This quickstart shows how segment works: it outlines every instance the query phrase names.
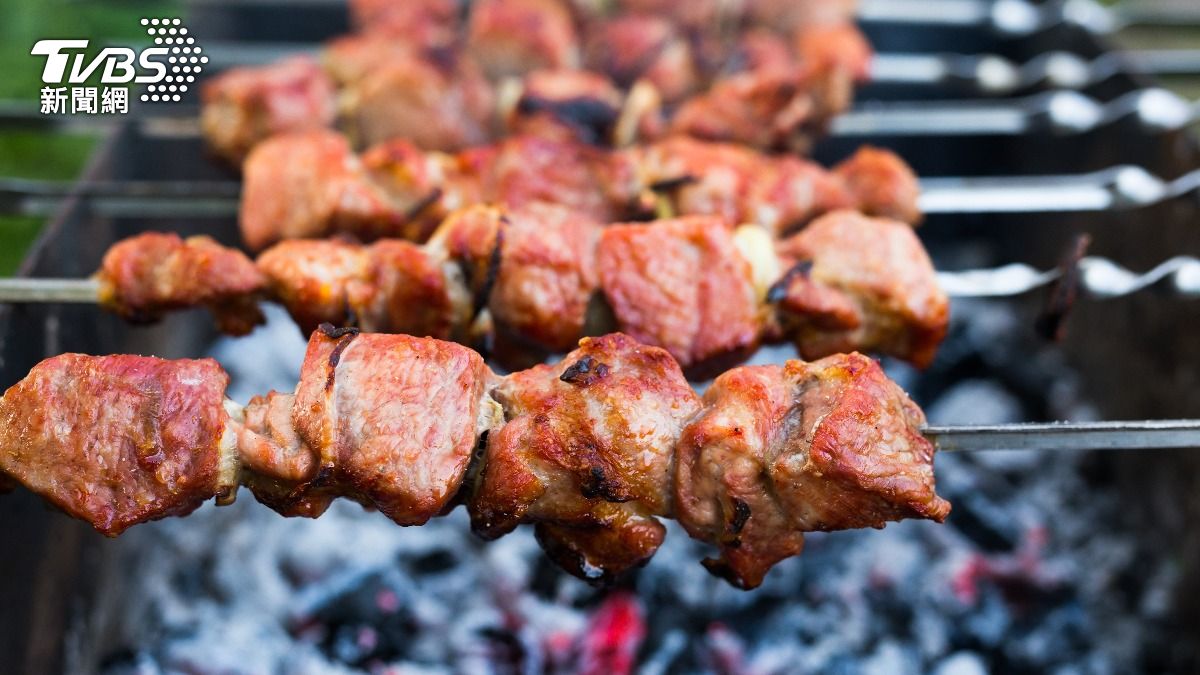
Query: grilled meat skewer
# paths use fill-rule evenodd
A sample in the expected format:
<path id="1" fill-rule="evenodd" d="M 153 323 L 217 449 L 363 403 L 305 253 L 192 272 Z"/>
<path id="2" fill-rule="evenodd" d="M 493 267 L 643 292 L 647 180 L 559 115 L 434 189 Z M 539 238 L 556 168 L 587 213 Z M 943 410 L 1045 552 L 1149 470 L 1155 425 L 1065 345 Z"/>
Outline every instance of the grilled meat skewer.
<path id="1" fill-rule="evenodd" d="M 865 79 L 872 51 L 847 17 L 815 13 L 783 23 L 754 22 L 755 27 L 729 35 L 710 26 L 690 25 L 674 12 L 647 13 L 638 7 L 612 17 L 577 18 L 568 4 L 559 0 L 483 0 L 473 3 L 465 26 L 444 2 L 414 2 L 393 11 L 374 6 L 361 12 L 364 26 L 377 22 L 383 25 L 329 42 L 320 62 L 299 56 L 266 66 L 234 69 L 204 84 L 201 123 L 212 148 L 237 163 L 258 143 L 276 133 L 332 127 L 336 122 L 362 145 L 403 136 L 425 149 L 456 151 L 518 129 L 529 131 L 528 121 L 596 143 L 620 143 L 672 133 L 750 144 L 762 148 L 805 149 L 833 116 L 849 107 L 854 80 Z"/>
<path id="2" fill-rule="evenodd" d="M 407 333 L 475 343 L 490 323 L 498 358 L 509 364 L 527 364 L 570 349 L 581 337 L 619 329 L 648 344 L 662 347 L 694 375 L 741 360 L 764 342 L 792 340 L 807 359 L 850 350 L 878 351 L 927 366 L 946 330 L 949 306 L 929 259 L 910 226 L 842 211 L 827 215 L 794 236 L 775 243 L 757 225 L 734 229 L 717 217 L 699 217 L 605 226 L 587 221 L 561 206 L 534 204 L 524 208 L 470 207 L 451 216 L 426 247 L 392 239 L 365 245 L 333 240 L 289 240 L 268 249 L 253 263 L 239 251 L 218 246 L 208 239 L 149 233 L 120 242 L 108 251 L 98 275 L 100 303 L 125 317 L 146 320 L 180 307 L 209 306 L 224 331 L 244 334 L 261 319 L 254 302 L 263 294 L 283 303 L 305 331 L 321 323 L 352 324 L 370 331 Z"/>
<path id="3" fill-rule="evenodd" d="M 535 525 L 540 543 L 557 563 L 586 580 L 604 580 L 646 563 L 662 541 L 662 517 L 678 518 L 692 536 L 718 547 L 720 556 L 705 565 L 741 588 L 755 588 L 773 564 L 800 551 L 804 532 L 881 526 L 903 518 L 945 519 L 951 506 L 934 493 L 933 446 L 921 436 L 923 414 L 872 360 L 857 354 L 832 356 L 813 363 L 738 368 L 721 376 L 702 400 L 693 392 L 669 354 L 620 334 L 585 339 L 562 362 L 498 377 L 468 348 L 431 339 L 323 327 L 312 335 L 296 391 L 256 397 L 244 408 L 223 398 L 228 377 L 215 362 L 69 354 L 46 359 L 0 398 L 0 472 L 111 537 L 140 522 L 189 513 L 210 497 L 227 504 L 244 484 L 265 504 L 284 515 L 317 517 L 335 497 L 346 497 L 377 509 L 400 525 L 418 525 L 464 502 L 477 534 L 495 539 L 524 522 Z"/>
<path id="4" fill-rule="evenodd" d="M 247 160 L 239 221 L 245 243 L 256 251 L 283 239 L 321 237 L 341 232 L 366 240 L 392 236 L 423 242 L 452 211 L 474 204 L 495 203 L 518 209 L 534 202 L 562 203 L 581 217 L 602 223 L 677 215 L 718 215 L 733 223 L 758 223 L 781 237 L 829 211 L 850 208 L 911 223 L 920 222 L 918 179 L 900 157 L 882 149 L 864 148 L 831 170 L 796 157 L 768 156 L 737 146 L 678 137 L 636 148 L 607 151 L 570 141 L 524 135 L 454 155 L 423 152 L 404 140 L 384 143 L 355 156 L 345 138 L 333 131 L 317 131 L 275 137 L 257 147 Z"/>

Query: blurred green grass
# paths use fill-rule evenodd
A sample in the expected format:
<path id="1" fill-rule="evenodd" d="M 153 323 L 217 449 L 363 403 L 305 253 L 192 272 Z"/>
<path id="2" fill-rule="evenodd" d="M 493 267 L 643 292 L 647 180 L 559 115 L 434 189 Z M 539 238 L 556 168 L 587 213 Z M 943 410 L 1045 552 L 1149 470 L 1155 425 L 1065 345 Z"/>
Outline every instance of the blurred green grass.
<path id="1" fill-rule="evenodd" d="M 178 10 L 178 2 L 125 0 L 0 0 L 0 99 L 37 102 L 41 87 L 42 58 L 29 55 L 32 45 L 39 39 L 91 39 L 95 45 L 113 42 L 134 46 L 148 41 L 138 20 L 144 16 L 159 16 Z M 79 174 L 98 139 L 90 135 L 65 135 L 0 129 L 0 176 L 69 181 Z M 12 274 L 43 224 L 39 218 L 0 216 L 0 276 Z"/>

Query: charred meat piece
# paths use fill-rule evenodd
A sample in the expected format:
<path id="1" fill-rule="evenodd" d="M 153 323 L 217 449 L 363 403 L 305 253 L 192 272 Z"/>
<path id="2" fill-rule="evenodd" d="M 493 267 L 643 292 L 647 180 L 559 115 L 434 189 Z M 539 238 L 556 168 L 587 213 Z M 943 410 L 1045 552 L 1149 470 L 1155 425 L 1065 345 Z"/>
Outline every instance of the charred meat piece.
<path id="1" fill-rule="evenodd" d="M 642 346 L 627 336 L 618 334 L 586 339 L 556 367 L 543 365 L 506 377 L 493 394 L 503 407 L 506 424 L 490 435 L 469 506 L 474 531 L 489 539 L 499 537 L 523 522 L 537 523 L 540 542 L 559 564 L 584 579 L 601 580 L 645 563 L 660 544 L 665 530 L 655 517 L 671 513 L 671 481 L 674 447 L 683 422 L 698 409 L 698 399 L 669 355 L 661 349 Z"/>
<path id="2" fill-rule="evenodd" d="M 595 264 L 595 251 L 602 227 L 559 206 L 536 203 L 520 209 L 504 210 L 486 207 L 469 209 L 450 218 L 441 236 L 451 257 L 464 263 L 468 272 L 467 277 L 480 307 L 486 305 L 499 327 L 532 347 L 551 352 L 567 352 L 584 334 L 590 301 L 598 286 Z"/>
<path id="3" fill-rule="evenodd" d="M 922 368 L 930 363 L 948 327 L 948 299 L 938 284 L 931 261 L 911 227 L 895 221 L 871 218 L 845 210 L 824 216 L 778 246 L 780 256 L 792 271 L 779 281 L 773 294 L 778 301 L 784 327 L 806 359 L 852 350 L 876 351 L 903 358 Z"/>
<path id="4" fill-rule="evenodd" d="M 674 0 L 617 0 L 615 6 L 624 14 L 664 18 L 684 29 L 695 32 L 717 32 L 729 22 L 738 18 L 736 11 L 738 4 L 724 0 L 693 0 L 686 2 L 678 2 Z"/>
<path id="5" fill-rule="evenodd" d="M 471 59 L 452 56 L 440 63 L 417 53 L 408 58 L 392 58 L 378 64 L 364 77 L 350 84 L 343 93 L 346 103 L 345 117 L 350 135 L 363 146 L 399 138 L 405 139 L 424 149 L 454 151 L 483 143 L 493 136 L 495 100 L 491 85 Z"/>
<path id="6" fill-rule="evenodd" d="M 887 522 L 911 517 L 943 521 L 951 506 L 934 492 L 933 447 L 919 432 L 925 416 L 873 361 L 859 354 L 833 356 L 813 363 L 790 361 L 784 366 L 756 366 L 733 369 L 717 379 L 705 394 L 703 411 L 684 428 L 678 451 L 675 502 L 677 517 L 692 536 L 718 546 L 721 558 L 705 561 L 710 570 L 742 588 L 755 588 L 774 564 L 801 551 L 804 532 L 883 526 Z"/>
<path id="7" fill-rule="evenodd" d="M 747 20 L 755 24 L 772 27 L 778 30 L 785 30 L 833 24 L 844 24 L 854 19 L 858 4 L 857 0 L 742 0 L 741 4 Z"/>
<path id="8" fill-rule="evenodd" d="M 835 167 L 834 172 L 853 196 L 854 208 L 868 215 L 890 218 L 914 225 L 921 223 L 922 217 L 919 205 L 920 188 L 918 179 L 911 167 L 893 152 L 864 145 L 849 158 Z"/>
<path id="9" fill-rule="evenodd" d="M 237 486 L 237 454 L 233 437 L 225 432 L 229 418 L 223 405 L 228 377 L 213 360 L 167 360 L 133 356 L 98 357 L 66 353 L 42 362 L 0 398 L 0 471 L 106 535 L 115 536 L 135 524 L 174 515 L 187 515 L 210 497 L 232 498 Z"/>
<path id="10" fill-rule="evenodd" d="M 334 495 L 328 492 L 321 494 L 306 490 L 302 495 L 293 494 L 296 487 L 305 485 L 316 477 L 320 456 L 302 440 L 295 427 L 292 417 L 295 401 L 295 395 L 272 391 L 265 395 L 253 397 L 243 411 L 243 422 L 237 426 L 237 445 L 238 455 L 244 467 L 243 481 L 252 491 L 258 500 L 281 514 L 294 516 L 317 517 L 327 508 Z"/>
<path id="11" fill-rule="evenodd" d="M 507 77 L 517 77 L 534 70 L 550 68 L 577 68 L 580 64 L 578 40 L 568 4 L 561 0 L 478 0 L 472 4 L 468 27 L 467 41 L 470 54 L 482 65 L 488 78 L 494 81 Z"/>
<path id="12" fill-rule="evenodd" d="M 245 335 L 264 320 L 255 302 L 265 286 L 265 280 L 251 261 L 240 251 L 219 245 L 209 237 L 199 236 L 183 239 L 174 234 L 148 232 L 119 242 L 106 253 L 97 277 L 101 285 L 100 300 L 103 306 L 131 321 L 155 321 L 166 311 L 197 306 L 209 307 L 221 331 L 235 335 Z"/>
<path id="13" fill-rule="evenodd" d="M 689 98 L 682 104 L 669 123 L 670 132 L 713 141 L 734 142 L 765 150 L 790 150 L 807 152 L 816 136 L 823 133 L 830 119 L 848 108 L 850 100 L 849 78 L 839 70 L 806 66 L 801 68 L 761 69 L 738 73 L 717 80 L 705 92 Z"/>
<path id="14" fill-rule="evenodd" d="M 873 51 L 865 36 L 855 24 L 848 22 L 812 23 L 801 28 L 795 32 L 795 51 L 800 62 L 819 71 L 840 71 L 849 75 L 854 81 L 864 82 L 869 79 Z"/>
<path id="15" fill-rule="evenodd" d="M 336 116 L 334 84 L 316 62 L 307 57 L 294 57 L 266 66 L 230 69 L 206 82 L 202 89 L 202 103 L 201 124 L 205 138 L 216 152 L 229 161 L 239 163 L 256 144 L 274 134 L 330 127 Z"/>
<path id="16" fill-rule="evenodd" d="M 402 333 L 443 338 L 449 338 L 459 321 L 459 301 L 440 264 L 420 247 L 405 241 L 383 240 L 367 246 L 332 240 L 294 240 L 282 242 L 263 253 L 258 260 L 259 268 L 267 279 L 273 295 L 283 303 L 304 331 L 311 332 L 320 324 L 353 325 L 372 332 Z"/>
<path id="17" fill-rule="evenodd" d="M 416 44 L 384 33 L 370 32 L 351 34 L 336 38 L 324 44 L 321 56 L 321 62 L 327 72 L 341 88 L 366 80 L 374 70 L 385 64 L 406 63 L 416 59 L 425 59 L 428 52 Z"/>
<path id="18" fill-rule="evenodd" d="M 336 132 L 321 130 L 273 137 L 257 146 L 245 162 L 240 224 L 245 244 L 252 249 L 259 250 L 280 240 L 319 237 L 335 232 L 346 232 L 369 238 L 404 234 L 405 214 L 397 209 L 386 193 L 371 181 L 360 160 L 351 150 L 345 138 Z"/>
<path id="19" fill-rule="evenodd" d="M 689 217 L 650 224 L 615 225 L 604 229 L 598 248 L 597 261 L 603 293 L 615 316 L 619 329 L 646 343 L 662 346 L 686 369 L 717 359 L 742 355 L 756 347 L 763 328 L 765 314 L 757 296 L 752 269 L 736 247 L 730 226 L 718 217 Z"/>
<path id="20" fill-rule="evenodd" d="M 257 267 L 267 279 L 272 296 L 285 306 L 293 318 L 305 332 L 311 333 L 320 324 L 327 322 L 339 327 L 352 323 L 348 287 L 354 280 L 367 278 L 369 261 L 361 246 L 336 240 L 286 240 L 261 253 L 257 260 Z"/>
<path id="21" fill-rule="evenodd" d="M 605 21 L 594 27 L 590 33 L 587 45 L 587 62 L 590 67 L 609 76 L 620 86 L 627 89 L 640 79 L 652 84 L 667 102 L 679 101 L 699 87 L 700 77 L 690 43 L 674 24 L 660 16 L 624 15 Z"/>
<path id="22" fill-rule="evenodd" d="M 626 204 L 617 202 L 605 187 L 610 183 L 611 161 L 609 152 L 580 143 L 525 136 L 506 140 L 490 148 L 464 153 L 461 161 L 474 167 L 480 182 L 482 200 L 518 209 L 537 202 L 559 204 L 572 210 L 580 217 L 599 222 L 615 222 Z"/>
<path id="23" fill-rule="evenodd" d="M 459 0 L 349 0 L 349 10 L 352 26 L 360 33 L 376 33 L 396 38 L 400 41 L 425 47 L 446 47 L 453 43 L 459 31 L 462 13 Z"/>
<path id="24" fill-rule="evenodd" d="M 772 157 L 735 144 L 706 142 L 683 137 L 677 137 L 642 147 L 621 151 L 638 170 L 640 187 L 650 190 L 676 214 L 699 214 L 720 216 L 732 224 L 757 223 L 780 235 L 804 225 L 813 218 L 829 211 L 854 206 L 854 198 L 839 178 L 814 163 L 794 157 Z"/>
<path id="25" fill-rule="evenodd" d="M 479 356 L 465 347 L 435 340 L 398 335 L 363 334 L 324 327 L 312 335 L 292 407 L 292 420 L 298 440 L 320 460 L 301 481 L 289 482 L 281 474 L 271 490 L 262 492 L 262 501 L 288 515 L 318 515 L 333 496 L 346 496 L 378 509 L 400 525 L 419 525 L 448 508 L 458 491 L 480 432 L 493 423 L 494 404 L 485 396 L 490 372 Z M 294 448 L 295 438 L 284 438 Z M 271 436 L 258 433 L 259 440 Z"/>
<path id="26" fill-rule="evenodd" d="M 510 134 L 556 139 L 568 142 L 575 140 L 598 145 L 611 145 L 623 103 L 622 94 L 610 80 L 595 72 L 571 69 L 534 71 L 524 78 L 522 91 L 506 121 L 507 129 Z"/>

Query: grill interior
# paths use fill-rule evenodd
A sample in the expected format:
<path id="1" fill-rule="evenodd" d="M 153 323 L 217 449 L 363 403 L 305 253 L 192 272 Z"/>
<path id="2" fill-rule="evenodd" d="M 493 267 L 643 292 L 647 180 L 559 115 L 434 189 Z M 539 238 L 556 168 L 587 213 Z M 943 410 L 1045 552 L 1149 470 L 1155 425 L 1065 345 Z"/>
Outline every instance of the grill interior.
<path id="1" fill-rule="evenodd" d="M 956 506 L 945 538 L 927 523 L 815 538 L 804 556 L 761 591 L 706 598 L 707 580 L 673 579 L 673 570 L 696 565 L 679 530 L 671 533 L 676 544 L 624 588 L 647 606 L 649 633 L 639 654 L 653 673 L 722 668 L 726 661 L 767 672 L 789 672 L 789 664 L 884 672 L 926 672 L 949 663 L 1018 669 L 1093 665 L 1095 673 L 1136 669 L 1190 671 L 1199 666 L 1197 575 L 1200 462 L 1194 452 L 1028 455 L 938 458 L 939 480 Z M 449 657 L 428 644 L 418 605 L 433 598 L 476 618 L 472 583 L 489 585 L 513 570 L 518 597 L 493 601 L 531 607 L 525 632 L 448 640 L 477 640 L 497 671 L 529 672 L 556 667 L 539 625 L 556 620 L 575 627 L 604 595 L 562 579 L 529 554 L 529 537 L 485 547 L 468 536 L 460 517 L 426 531 L 401 530 L 343 504 L 329 524 L 279 520 L 244 494 L 239 507 L 155 526 L 109 542 L 20 491 L 0 501 L 0 527 L 10 538 L 0 571 L 0 661 L 28 672 L 134 672 L 138 666 L 185 665 L 221 636 L 253 634 L 254 620 L 221 632 L 212 624 L 190 636 L 173 634 L 155 600 L 221 601 L 232 590 L 254 591 L 252 569 L 241 584 L 212 575 L 238 575 L 239 554 L 222 558 L 223 546 L 251 557 L 257 549 L 235 537 L 261 533 L 262 548 L 369 542 L 399 564 L 361 564 L 358 576 L 297 583 L 297 601 L 272 608 L 290 616 L 285 632 L 348 670 L 403 659 L 433 668 Z M 938 423 L 1038 420 L 1070 416 L 1121 419 L 1193 417 L 1200 413 L 1200 309 L 1194 301 L 1148 292 L 1121 299 L 1078 303 L 1061 346 L 1041 342 L 1032 329 L 1042 296 L 956 303 L 954 331 L 933 367 L 922 374 L 888 366 Z M 1078 232 L 1093 235 L 1092 253 L 1144 270 L 1174 255 L 1200 255 L 1199 203 L 1191 196 L 1135 211 L 1077 214 L 932 215 L 920 232 L 940 270 L 1019 262 L 1052 267 Z M 1083 135 L 831 138 L 818 145 L 816 157 L 825 164 L 846 157 L 865 140 L 897 151 L 923 176 L 1000 176 L 1076 173 L 1132 163 L 1168 179 L 1200 165 L 1200 148 L 1185 130 L 1146 136 L 1131 124 L 1117 123 Z M 297 338 L 284 316 L 250 343 L 218 342 L 205 315 L 188 312 L 151 327 L 131 327 L 88 306 L 0 306 L 0 385 L 9 386 L 45 356 L 69 351 L 194 356 L 215 352 L 249 391 L 263 391 L 291 373 L 238 363 Z M 78 278 L 92 273 L 110 243 L 148 228 L 210 234 L 230 245 L 239 240 L 231 218 L 106 218 L 75 198 L 66 201 L 24 263 L 23 275 Z M 1110 44 L 1065 24 L 1019 40 L 986 30 L 875 23 L 864 26 L 878 52 L 997 54 L 1022 64 L 1052 49 L 1090 59 L 1111 52 Z M 203 43 L 317 42 L 347 29 L 344 7 L 298 2 L 281 21 L 278 3 L 196 2 L 187 23 Z M 116 127 L 82 180 L 233 180 L 236 176 L 207 157 L 199 140 L 153 138 L 126 122 Z M 889 100 L 949 100 L 971 95 L 952 86 L 868 85 L 857 94 L 858 106 Z M 1153 83 L 1120 74 L 1083 92 L 1104 102 Z M 413 603 L 409 620 L 362 607 L 364 599 L 411 587 L 397 597 Z M 254 662 L 231 643 L 233 672 L 268 672 L 275 664 Z M 860 638 L 822 643 L 813 636 L 838 626 Z M 375 631 L 375 651 L 351 649 L 364 627 Z M 339 561 L 320 559 L 310 571 L 318 576 Z M 156 583 L 179 587 L 156 597 L 146 589 Z M 853 600 L 826 598 L 858 584 Z M 873 618 L 838 613 L 853 605 Z M 926 635 L 944 635 L 943 644 L 923 644 Z M 817 646 L 831 653 L 825 661 L 812 655 Z M 1132 630 L 1128 645 L 1113 636 Z M 354 536 L 329 533 L 340 524 Z"/>

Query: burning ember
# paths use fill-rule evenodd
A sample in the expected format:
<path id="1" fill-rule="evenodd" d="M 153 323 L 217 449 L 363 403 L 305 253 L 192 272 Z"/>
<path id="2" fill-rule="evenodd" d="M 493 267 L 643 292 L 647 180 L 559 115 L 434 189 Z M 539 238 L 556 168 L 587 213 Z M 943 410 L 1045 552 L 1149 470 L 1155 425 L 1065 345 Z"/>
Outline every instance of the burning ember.
<path id="1" fill-rule="evenodd" d="M 755 592 L 736 591 L 695 563 L 706 553 L 674 524 L 654 561 L 616 589 L 594 589 L 558 571 L 546 560 L 527 529 L 488 544 L 472 536 L 462 509 L 421 528 L 402 528 L 351 503 L 337 503 L 319 520 L 282 519 L 245 497 L 234 508 L 204 508 L 192 517 L 140 527 L 126 535 L 134 544 L 121 550 L 129 575 L 104 673 L 547 673 L 648 673 L 705 672 L 760 675 L 801 672 L 975 674 L 993 670 L 1112 674 L 1171 666 L 1167 614 L 1179 571 L 1122 523 L 1119 499 L 1098 483 L 1091 456 L 1001 452 L 937 457 L 939 489 L 955 506 L 946 526 L 908 520 L 880 530 L 809 535 L 803 555 L 779 565 Z M 957 324 L 937 366 L 920 378 L 898 367 L 892 371 L 924 404 L 933 423 L 989 423 L 1053 416 L 1089 418 L 1089 408 L 1074 393 L 1072 374 L 1050 348 L 1039 351 L 1013 346 L 1018 321 L 1008 308 L 980 303 L 956 307 Z M 267 327 L 233 348 L 219 342 L 214 354 L 234 375 L 233 398 L 293 383 L 303 341 L 286 318 L 273 314 Z"/>

